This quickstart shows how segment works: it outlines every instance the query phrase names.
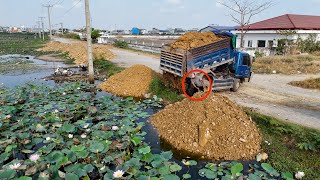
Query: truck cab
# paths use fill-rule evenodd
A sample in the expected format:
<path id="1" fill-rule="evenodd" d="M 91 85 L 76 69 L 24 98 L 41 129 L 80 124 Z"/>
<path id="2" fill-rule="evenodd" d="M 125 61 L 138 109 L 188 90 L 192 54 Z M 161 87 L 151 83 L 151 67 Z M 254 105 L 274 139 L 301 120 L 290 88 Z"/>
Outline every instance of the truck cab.
<path id="1" fill-rule="evenodd" d="M 252 72 L 252 59 L 249 54 L 244 52 L 236 51 L 235 53 L 234 66 L 233 68 L 235 72 L 235 78 L 237 78 L 241 80 L 243 82 L 245 78 L 249 78 L 250 79 Z"/>

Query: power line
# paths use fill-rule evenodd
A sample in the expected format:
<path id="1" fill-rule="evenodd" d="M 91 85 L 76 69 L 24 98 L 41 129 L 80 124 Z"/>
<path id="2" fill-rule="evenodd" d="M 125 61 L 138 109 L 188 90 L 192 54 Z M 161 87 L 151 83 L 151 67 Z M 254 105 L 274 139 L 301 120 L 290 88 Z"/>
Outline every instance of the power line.
<path id="1" fill-rule="evenodd" d="M 75 3 L 72 7 L 65 12 L 60 18 L 66 15 L 67 14 L 81 2 L 83 0 L 79 0 L 79 1 Z"/>

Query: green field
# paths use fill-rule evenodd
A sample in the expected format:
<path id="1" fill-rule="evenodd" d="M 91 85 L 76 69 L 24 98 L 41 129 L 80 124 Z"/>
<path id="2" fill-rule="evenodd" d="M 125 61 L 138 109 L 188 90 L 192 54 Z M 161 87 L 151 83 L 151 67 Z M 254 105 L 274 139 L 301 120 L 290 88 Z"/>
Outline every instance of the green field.
<path id="1" fill-rule="evenodd" d="M 44 41 L 41 39 L 36 35 L 32 33 L 0 33 L 0 55 L 11 54 L 21 54 L 34 55 L 38 55 L 42 52 L 38 52 L 35 50 L 41 47 L 48 41 L 47 35 Z"/>

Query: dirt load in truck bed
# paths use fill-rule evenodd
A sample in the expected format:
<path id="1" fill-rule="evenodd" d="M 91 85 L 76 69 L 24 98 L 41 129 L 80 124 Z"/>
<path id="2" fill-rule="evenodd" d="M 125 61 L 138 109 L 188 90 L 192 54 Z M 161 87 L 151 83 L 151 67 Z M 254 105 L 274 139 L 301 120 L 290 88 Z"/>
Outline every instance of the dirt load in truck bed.
<path id="1" fill-rule="evenodd" d="M 174 42 L 169 46 L 173 49 L 179 49 L 188 50 L 194 48 L 200 47 L 220 40 L 222 39 L 218 37 L 212 32 L 188 32 L 180 37 L 177 41 Z"/>
<path id="2" fill-rule="evenodd" d="M 173 149 L 174 152 L 181 153 L 182 158 L 186 158 L 186 156 L 193 158 L 197 158 L 209 160 L 253 160 L 260 151 L 261 136 L 255 124 L 242 110 L 226 97 L 221 95 L 211 94 L 208 98 L 203 101 L 192 101 L 187 99 L 168 106 L 163 110 L 156 114 L 151 119 L 152 123 L 157 129 L 163 142 Z M 195 96 L 201 97 L 201 94 L 197 93 Z"/>
<path id="3" fill-rule="evenodd" d="M 124 70 L 121 72 L 112 76 L 106 81 L 101 84 L 97 87 L 105 91 L 119 96 L 129 97 L 143 97 L 148 91 L 152 80 L 155 73 L 153 70 L 146 66 L 142 65 L 136 65 Z"/>

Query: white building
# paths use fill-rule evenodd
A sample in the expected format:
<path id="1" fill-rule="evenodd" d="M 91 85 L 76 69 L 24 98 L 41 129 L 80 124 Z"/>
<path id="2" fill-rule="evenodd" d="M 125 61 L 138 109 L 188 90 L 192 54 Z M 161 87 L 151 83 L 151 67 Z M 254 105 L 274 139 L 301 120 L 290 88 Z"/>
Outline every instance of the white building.
<path id="1" fill-rule="evenodd" d="M 275 54 L 275 50 L 278 45 L 278 40 L 282 39 L 286 39 L 296 41 L 299 37 L 302 39 L 307 39 L 310 34 L 315 34 L 318 41 L 320 41 L 320 16 L 299 15 L 289 14 L 284 15 L 280 16 L 269 19 L 251 24 L 246 27 L 248 31 L 245 36 L 243 41 L 244 47 L 240 50 L 246 51 L 252 55 L 257 51 L 265 54 L 266 55 L 271 55 Z M 240 47 L 240 33 L 239 29 L 235 32 L 238 34 L 237 43 L 237 47 Z M 294 34 L 285 35 L 284 32 L 290 32 Z"/>

